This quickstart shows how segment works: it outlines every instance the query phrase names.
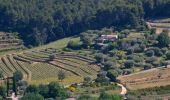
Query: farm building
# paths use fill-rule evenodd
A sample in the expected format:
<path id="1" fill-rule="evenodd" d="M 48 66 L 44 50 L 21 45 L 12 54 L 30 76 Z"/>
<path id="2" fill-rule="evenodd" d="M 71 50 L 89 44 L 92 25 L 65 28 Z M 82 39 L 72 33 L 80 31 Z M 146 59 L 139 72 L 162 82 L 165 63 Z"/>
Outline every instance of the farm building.
<path id="1" fill-rule="evenodd" d="M 101 35 L 97 40 L 96 38 L 96 43 L 100 45 L 104 45 L 108 43 L 109 42 L 113 42 L 117 40 L 118 38 L 118 37 L 117 33 L 113 33 L 109 35 Z"/>

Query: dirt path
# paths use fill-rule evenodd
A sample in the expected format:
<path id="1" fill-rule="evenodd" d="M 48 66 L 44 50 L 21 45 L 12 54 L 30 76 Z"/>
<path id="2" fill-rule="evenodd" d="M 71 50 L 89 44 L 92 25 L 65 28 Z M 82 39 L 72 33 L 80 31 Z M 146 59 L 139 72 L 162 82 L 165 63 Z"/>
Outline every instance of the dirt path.
<path id="1" fill-rule="evenodd" d="M 116 84 L 122 88 L 122 90 L 120 94 L 122 95 L 126 95 L 127 91 L 127 89 L 121 84 L 118 83 Z"/>
<path id="2" fill-rule="evenodd" d="M 122 89 L 120 94 L 122 95 L 124 100 L 127 100 L 126 93 L 127 95 L 127 91 L 126 87 L 119 83 L 116 84 L 122 88 L 120 89 Z"/>

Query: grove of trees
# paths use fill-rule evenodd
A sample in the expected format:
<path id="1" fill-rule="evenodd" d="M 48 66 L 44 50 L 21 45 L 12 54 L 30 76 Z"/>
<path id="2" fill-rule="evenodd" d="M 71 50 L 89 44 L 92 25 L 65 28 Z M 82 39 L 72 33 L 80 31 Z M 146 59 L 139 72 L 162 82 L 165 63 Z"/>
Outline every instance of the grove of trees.
<path id="1" fill-rule="evenodd" d="M 105 27 L 110 27 L 114 26 L 116 29 L 127 28 L 136 28 L 140 30 L 146 29 L 145 28 L 144 18 L 153 17 L 164 17 L 170 15 L 170 10 L 163 10 L 166 9 L 170 9 L 169 2 L 170 4 L 170 0 L 7 0 L 0 0 L 0 31 L 18 32 L 21 37 L 26 45 L 40 45 L 63 37 L 68 36 L 74 35 L 89 29 L 97 29 Z"/>

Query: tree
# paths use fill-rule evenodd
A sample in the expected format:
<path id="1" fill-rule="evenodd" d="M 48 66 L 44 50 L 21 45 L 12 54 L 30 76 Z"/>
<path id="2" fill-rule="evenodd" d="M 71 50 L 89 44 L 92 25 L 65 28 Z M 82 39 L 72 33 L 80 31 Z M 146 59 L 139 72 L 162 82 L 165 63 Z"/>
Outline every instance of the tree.
<path id="1" fill-rule="evenodd" d="M 100 53 L 99 53 L 95 55 L 96 62 L 99 63 L 103 63 L 104 61 L 104 55 Z"/>
<path id="2" fill-rule="evenodd" d="M 48 96 L 48 94 L 49 90 L 48 85 L 39 85 L 39 94 L 43 96 L 45 97 L 43 98 L 47 98 Z"/>
<path id="3" fill-rule="evenodd" d="M 85 78 L 84 76 L 84 84 L 89 84 L 92 80 L 90 76 L 86 76 Z"/>
<path id="4" fill-rule="evenodd" d="M 50 56 L 49 54 L 49 60 L 52 61 L 56 58 L 56 55 L 55 54 L 51 54 Z"/>
<path id="5" fill-rule="evenodd" d="M 166 56 L 167 60 L 170 60 L 170 51 L 166 53 Z"/>
<path id="6" fill-rule="evenodd" d="M 118 80 L 116 79 L 118 75 L 119 75 L 117 71 L 111 70 L 110 69 L 107 73 L 107 77 L 111 79 L 109 80 L 115 82 Z"/>
<path id="7" fill-rule="evenodd" d="M 124 65 L 126 68 L 130 68 L 134 67 L 134 61 L 132 60 L 127 60 L 124 64 Z"/>
<path id="8" fill-rule="evenodd" d="M 80 45 L 79 42 L 75 41 L 72 41 L 72 40 L 68 42 L 67 47 L 71 49 L 76 50 L 80 49 Z"/>
<path id="9" fill-rule="evenodd" d="M 112 96 L 104 92 L 102 92 L 99 97 L 99 100 L 112 100 Z"/>
<path id="10" fill-rule="evenodd" d="M 4 86 L 0 86 L 0 96 L 5 97 L 6 95 L 6 87 Z"/>
<path id="11" fill-rule="evenodd" d="M 113 62 L 109 61 L 108 61 L 104 63 L 104 69 L 107 70 L 111 69 L 112 65 L 113 67 Z"/>
<path id="12" fill-rule="evenodd" d="M 55 82 L 51 82 L 48 86 L 49 90 L 49 94 L 48 92 L 49 97 L 54 98 L 59 97 L 63 99 L 65 99 L 67 96 L 66 90 L 62 87 L 61 88 L 59 84 Z"/>
<path id="13" fill-rule="evenodd" d="M 95 81 L 95 82 L 105 84 L 106 82 L 106 85 L 109 81 L 109 80 L 106 76 L 107 73 L 105 71 L 101 71 L 98 75 L 97 73 L 97 77 Z"/>
<path id="14" fill-rule="evenodd" d="M 83 43 L 84 47 L 88 48 L 90 46 L 93 44 L 95 39 L 96 39 L 97 35 L 95 34 L 89 33 L 85 32 L 87 33 L 81 33 L 80 35 L 80 39 Z"/>
<path id="15" fill-rule="evenodd" d="M 13 93 L 14 91 L 16 96 L 17 94 L 17 87 L 16 80 L 16 76 L 14 76 L 13 79 Z"/>
<path id="16" fill-rule="evenodd" d="M 60 70 L 58 73 L 58 79 L 62 81 L 65 77 L 65 74 L 63 70 Z"/>
<path id="17" fill-rule="evenodd" d="M 170 38 L 168 34 L 169 33 L 163 32 L 158 36 L 157 41 L 158 39 L 158 45 L 161 47 L 167 47 L 170 43 Z"/>
<path id="18" fill-rule="evenodd" d="M 113 94 L 112 96 L 112 100 L 122 100 L 122 97 L 121 96 L 117 94 Z"/>
<path id="19" fill-rule="evenodd" d="M 16 82 L 17 82 L 23 79 L 23 73 L 20 71 L 16 71 L 13 75 L 14 78 L 15 76 Z"/>
<path id="20" fill-rule="evenodd" d="M 39 95 L 41 94 L 33 93 L 27 93 L 20 99 L 23 100 L 44 100 L 43 96 Z"/>
<path id="21" fill-rule="evenodd" d="M 0 81 L 3 77 L 4 78 L 3 72 L 4 71 L 0 70 Z"/>
<path id="22" fill-rule="evenodd" d="M 97 100 L 97 99 L 88 95 L 83 95 L 79 97 L 78 100 Z"/>
<path id="23" fill-rule="evenodd" d="M 27 93 L 39 93 L 39 88 L 35 85 L 29 85 L 26 90 Z"/>

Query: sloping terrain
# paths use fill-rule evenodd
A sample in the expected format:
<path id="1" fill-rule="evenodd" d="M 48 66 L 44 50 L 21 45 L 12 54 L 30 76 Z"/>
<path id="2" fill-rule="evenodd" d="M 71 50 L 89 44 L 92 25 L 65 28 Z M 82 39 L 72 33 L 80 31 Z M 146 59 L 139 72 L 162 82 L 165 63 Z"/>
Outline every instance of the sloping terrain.
<path id="1" fill-rule="evenodd" d="M 163 68 L 155 68 L 148 70 L 132 74 L 123 76 L 119 76 L 117 79 L 129 89 L 132 90 L 143 89 L 145 88 L 156 87 L 170 85 L 170 66 L 166 68 L 161 67 Z"/>
<path id="2" fill-rule="evenodd" d="M 0 51 L 4 50 L 15 49 L 22 47 L 23 42 L 22 44 L 22 40 L 19 39 L 12 34 L 14 33 L 8 33 L 0 32 Z"/>
<path id="3" fill-rule="evenodd" d="M 24 78 L 32 83 L 32 81 L 36 81 L 34 82 L 45 80 L 51 80 L 57 81 L 58 79 L 58 74 L 61 70 L 65 73 L 67 82 L 68 80 L 70 81 L 65 84 L 79 82 L 83 80 L 83 78 L 87 76 L 92 76 L 90 77 L 95 78 L 97 74 L 100 69 L 98 65 L 93 64 L 94 60 L 94 59 L 72 53 L 68 53 L 60 54 L 55 51 L 55 49 L 50 48 L 48 49 L 44 49 L 37 51 L 33 51 L 25 52 L 18 54 L 14 54 L 8 55 L 1 57 L 0 64 L 0 69 L 4 72 L 4 76 L 9 77 L 13 75 L 11 74 L 17 70 L 19 70 L 24 74 Z M 51 60 L 49 59 L 50 55 L 55 55 L 55 58 Z M 76 79 L 77 77 L 77 80 L 72 80 L 72 78 Z"/>

